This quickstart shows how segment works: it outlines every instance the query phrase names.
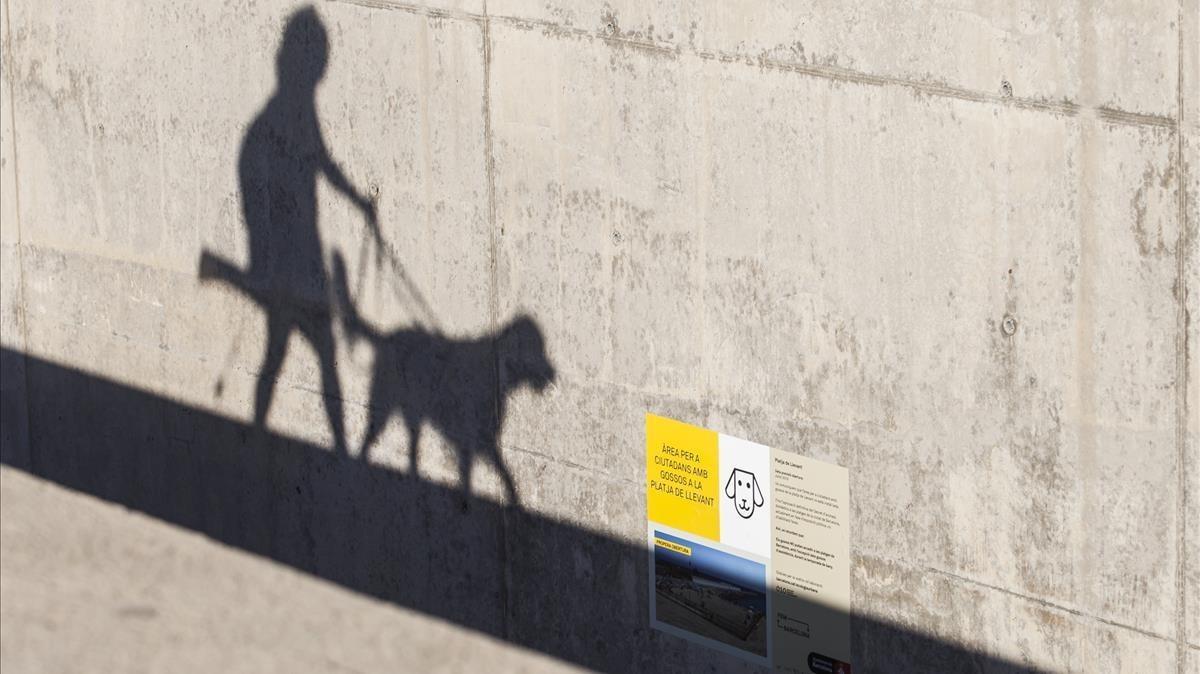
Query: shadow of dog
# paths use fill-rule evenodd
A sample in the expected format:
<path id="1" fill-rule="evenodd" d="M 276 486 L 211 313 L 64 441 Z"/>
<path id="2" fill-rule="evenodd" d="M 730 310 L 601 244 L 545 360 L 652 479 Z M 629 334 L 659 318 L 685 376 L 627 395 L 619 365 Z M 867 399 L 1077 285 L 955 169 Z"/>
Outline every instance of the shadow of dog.
<path id="1" fill-rule="evenodd" d="M 333 264 L 334 282 L 343 326 L 352 342 L 366 339 L 371 345 L 374 355 L 370 386 L 368 424 L 360 450 L 360 458 L 368 461 L 370 449 L 393 416 L 401 416 L 408 433 L 411 472 L 417 475 L 419 442 L 424 424 L 431 424 L 455 450 L 464 500 L 469 496 L 471 473 L 477 458 L 491 462 L 501 477 L 510 504 L 520 507 L 516 485 L 501 455 L 499 443 L 508 397 L 525 385 L 540 393 L 555 380 L 556 373 L 546 354 L 544 337 L 534 319 L 520 314 L 495 333 L 472 339 L 453 339 L 417 326 L 384 332 L 363 319 L 350 297 L 345 264 L 341 254 L 335 254 Z M 501 378 L 498 365 L 503 356 L 504 374 Z"/>

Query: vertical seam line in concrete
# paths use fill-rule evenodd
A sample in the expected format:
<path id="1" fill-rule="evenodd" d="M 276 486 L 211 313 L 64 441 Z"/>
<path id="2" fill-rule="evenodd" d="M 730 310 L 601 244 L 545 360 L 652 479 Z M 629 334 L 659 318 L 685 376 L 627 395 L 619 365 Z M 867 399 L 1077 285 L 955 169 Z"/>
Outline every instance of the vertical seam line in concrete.
<path id="1" fill-rule="evenodd" d="M 481 1 L 482 18 L 479 22 L 481 30 L 483 69 L 483 96 L 482 104 L 484 131 L 484 162 L 487 196 L 489 243 L 489 330 L 493 337 L 492 361 L 493 395 L 493 412 L 497 441 L 504 421 L 501 417 L 500 349 L 503 343 L 499 334 L 499 303 L 498 270 L 499 238 L 496 199 L 495 172 L 490 94 L 491 72 L 491 46 L 490 23 L 486 0 Z M 510 611 L 509 600 L 510 569 L 508 561 L 508 510 L 515 504 L 511 504 L 501 512 L 499 549 L 501 626 L 500 631 L 503 638 L 510 639 L 509 620 Z M 514 491 L 513 499 L 519 498 Z"/>
<path id="2" fill-rule="evenodd" d="M 1175 399 L 1176 412 L 1175 427 L 1177 487 L 1176 538 L 1176 669 L 1178 674 L 1185 674 L 1187 657 L 1186 641 L 1187 593 L 1186 581 L 1187 559 L 1187 514 L 1188 502 L 1187 415 L 1189 388 L 1188 297 L 1187 267 L 1190 239 L 1187 218 L 1187 197 L 1188 183 L 1186 171 L 1184 131 L 1186 127 L 1185 118 L 1186 52 L 1185 43 L 1188 15 L 1185 3 L 1189 0 L 1180 0 L 1177 27 L 1178 56 L 1175 165 L 1177 180 L 1178 235 L 1176 245 L 1176 354 Z"/>
<path id="3" fill-rule="evenodd" d="M 21 341 L 20 358 L 22 362 L 22 381 L 24 388 L 22 400 L 25 416 L 25 448 L 30 470 L 34 475 L 38 474 L 33 446 L 32 423 L 29 403 L 30 379 L 25 355 L 29 347 L 28 326 L 24 285 L 23 238 L 21 225 L 20 190 L 16 111 L 13 93 L 13 70 L 14 56 L 12 34 L 12 25 L 13 17 L 10 0 L 4 0 L 4 11 L 7 19 L 5 27 L 3 65 L 8 71 L 6 96 L 8 103 L 11 124 L 12 160 L 14 212 L 16 235 L 17 290 L 16 307 L 20 325 L 19 333 Z"/>

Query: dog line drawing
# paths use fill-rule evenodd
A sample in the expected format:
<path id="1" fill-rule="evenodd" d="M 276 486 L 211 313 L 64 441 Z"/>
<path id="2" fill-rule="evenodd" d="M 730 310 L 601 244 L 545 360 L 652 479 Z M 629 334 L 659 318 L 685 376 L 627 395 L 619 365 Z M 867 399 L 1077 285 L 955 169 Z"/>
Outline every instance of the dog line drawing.
<path id="1" fill-rule="evenodd" d="M 360 459 L 367 460 L 370 449 L 393 415 L 400 414 L 408 431 L 411 474 L 417 475 L 419 441 L 423 426 L 429 422 L 456 451 L 464 506 L 470 493 L 470 477 L 476 459 L 487 459 L 498 471 L 511 505 L 520 507 L 514 481 L 499 452 L 499 438 L 509 394 L 525 385 L 541 393 L 557 376 L 547 357 L 543 335 L 532 318 L 520 315 L 495 334 L 460 341 L 416 326 L 385 332 L 369 324 L 358 312 L 350 296 L 343 256 L 335 252 L 333 262 L 335 290 L 343 325 L 351 342 L 366 339 L 374 350 L 373 374 L 370 384 L 368 424 L 360 449 Z M 501 377 L 495 367 L 496 353 L 505 354 Z"/>
<path id="2" fill-rule="evenodd" d="M 764 503 L 764 498 L 754 473 L 735 468 L 730 474 L 725 487 L 725 495 L 734 501 L 736 512 L 744 519 L 749 519 L 754 513 L 756 507 L 761 507 Z"/>

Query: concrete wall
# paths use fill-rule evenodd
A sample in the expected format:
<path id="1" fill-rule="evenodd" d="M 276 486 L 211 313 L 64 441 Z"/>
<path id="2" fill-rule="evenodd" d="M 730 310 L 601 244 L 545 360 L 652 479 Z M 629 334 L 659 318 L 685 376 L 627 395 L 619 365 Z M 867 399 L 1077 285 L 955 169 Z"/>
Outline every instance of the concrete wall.
<path id="1" fill-rule="evenodd" d="M 618 2 L 444 0 L 415 5 L 365 0 L 319 3 L 331 60 L 315 101 L 328 150 L 358 190 L 378 196 L 379 223 L 395 262 L 377 263 L 363 215 L 325 180 L 316 193 L 325 256 L 346 255 L 355 301 L 367 320 L 385 328 L 419 324 L 456 338 L 496 336 L 514 316 L 529 315 L 542 333 L 557 380 L 543 392 L 519 388 L 506 401 L 501 451 L 525 508 L 629 545 L 644 539 L 642 413 L 652 411 L 850 467 L 854 611 L 975 651 L 1046 671 L 1200 671 L 1200 334 L 1200 236 L 1200 12 L 1195 1 L 1020 3 Z M 283 1 L 47 3 L 3 0 L 2 345 L 231 419 L 251 423 L 267 331 L 263 312 L 240 291 L 197 278 L 202 250 L 244 265 L 251 259 L 238 184 L 238 149 L 275 85 L 275 57 L 292 4 Z M 265 425 L 275 433 L 332 448 L 318 353 L 294 333 Z M 372 348 L 337 329 L 336 357 L 350 448 L 357 450 L 371 411 Z M 4 360 L 4 461 L 38 469 L 37 410 L 20 405 L 33 381 L 19 358 Z M 433 485 L 459 483 L 454 439 L 426 430 L 417 471 Z M 370 454 L 372 464 L 412 473 L 405 429 L 393 421 Z M 518 346 L 499 342 L 494 374 L 461 390 L 509 383 Z M 488 500 L 506 499 L 497 471 L 479 468 L 472 490 Z M 644 600 L 634 595 L 623 621 L 644 630 Z M 855 643 L 867 662 L 872 643 Z"/>

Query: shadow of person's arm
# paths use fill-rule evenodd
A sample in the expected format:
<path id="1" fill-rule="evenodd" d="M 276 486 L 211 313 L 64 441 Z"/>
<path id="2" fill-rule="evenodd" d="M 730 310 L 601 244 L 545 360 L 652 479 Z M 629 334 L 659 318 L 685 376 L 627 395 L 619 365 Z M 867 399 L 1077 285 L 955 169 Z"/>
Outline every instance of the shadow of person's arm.
<path id="1" fill-rule="evenodd" d="M 381 231 L 378 223 L 376 197 L 373 195 L 369 196 L 358 191 L 345 175 L 336 161 L 332 159 L 322 137 L 320 141 L 320 168 L 333 187 L 353 201 L 363 214 L 377 247 L 377 264 L 381 258 L 384 246 Z"/>

